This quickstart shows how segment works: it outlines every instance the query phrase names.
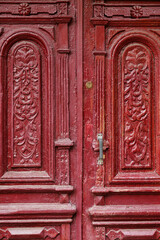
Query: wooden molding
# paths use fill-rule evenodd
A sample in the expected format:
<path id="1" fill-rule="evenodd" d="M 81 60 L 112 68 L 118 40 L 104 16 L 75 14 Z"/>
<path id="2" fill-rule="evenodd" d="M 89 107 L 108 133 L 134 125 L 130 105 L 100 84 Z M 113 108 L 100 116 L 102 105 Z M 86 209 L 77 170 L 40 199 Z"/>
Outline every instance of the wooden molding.
<path id="1" fill-rule="evenodd" d="M 156 221 L 160 223 L 160 205 L 107 205 L 103 206 L 93 206 L 93 207 L 89 209 L 90 216 L 92 217 L 92 224 L 95 225 L 111 225 L 113 221 L 113 225 L 118 224 L 123 224 L 127 222 L 127 224 L 131 224 L 133 225 L 138 223 L 136 222 L 141 222 L 141 224 L 154 224 L 155 222 Z"/>
<path id="2" fill-rule="evenodd" d="M 137 187 L 131 186 L 127 187 L 123 186 L 125 187 L 116 187 L 118 186 L 114 187 L 115 186 L 111 187 L 93 187 L 91 190 L 92 193 L 96 195 L 107 195 L 111 193 L 159 193 L 160 191 L 160 187 L 150 186 L 141 186 Z"/>
<path id="3" fill-rule="evenodd" d="M 7 222 L 7 221 L 15 219 L 15 220 L 22 219 L 23 219 L 25 215 L 25 220 L 28 220 L 28 222 L 33 220 L 37 221 L 41 219 L 48 219 L 48 218 L 53 220 L 56 219 L 58 223 L 58 221 L 64 220 L 64 222 L 69 222 L 73 219 L 72 218 L 76 211 L 76 206 L 68 203 L 59 204 L 61 203 L 10 203 L 8 204 L 0 204 L 0 221 L 2 220 Z M 5 215 L 5 220 L 4 218 Z"/>
<path id="4" fill-rule="evenodd" d="M 158 240 L 160 236 L 160 232 L 156 229 L 121 229 L 117 231 L 113 230 L 111 230 L 106 234 L 107 238 L 107 240 L 112 240 L 119 239 L 123 240 L 128 239 L 135 239 L 133 238 L 140 240 Z"/>
<path id="5" fill-rule="evenodd" d="M 69 185 L 37 185 L 28 185 L 24 184 L 26 185 L 1 185 L 0 188 L 0 192 L 3 193 L 7 192 L 5 193 L 22 192 L 20 193 L 25 192 L 33 193 L 44 192 L 42 193 L 46 192 L 62 194 L 66 194 L 64 193 L 70 194 L 72 193 L 74 189 L 73 186 Z"/>

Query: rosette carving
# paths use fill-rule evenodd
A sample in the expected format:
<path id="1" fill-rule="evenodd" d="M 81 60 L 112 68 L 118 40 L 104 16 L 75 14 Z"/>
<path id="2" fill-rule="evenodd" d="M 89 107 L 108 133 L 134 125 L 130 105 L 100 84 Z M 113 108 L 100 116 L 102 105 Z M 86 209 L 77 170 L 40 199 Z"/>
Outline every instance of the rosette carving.
<path id="1" fill-rule="evenodd" d="M 135 18 L 139 18 L 143 16 L 143 10 L 141 6 L 133 6 L 130 12 L 132 17 Z"/>
<path id="2" fill-rule="evenodd" d="M 31 8 L 28 3 L 21 3 L 19 6 L 18 10 L 20 15 L 27 15 L 25 16 L 30 15 L 31 11 Z"/>

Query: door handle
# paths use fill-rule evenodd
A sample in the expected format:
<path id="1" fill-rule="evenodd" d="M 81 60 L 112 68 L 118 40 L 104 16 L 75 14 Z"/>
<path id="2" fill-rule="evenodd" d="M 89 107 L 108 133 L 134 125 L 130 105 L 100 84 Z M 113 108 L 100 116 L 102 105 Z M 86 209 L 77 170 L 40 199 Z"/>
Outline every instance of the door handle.
<path id="1" fill-rule="evenodd" d="M 97 135 L 97 139 L 99 142 L 99 154 L 98 161 L 98 165 L 103 165 L 103 135 L 104 134 L 100 133 Z"/>
<path id="2" fill-rule="evenodd" d="M 97 163 L 100 165 L 103 165 L 104 162 L 103 153 L 105 151 L 109 148 L 109 143 L 107 139 L 106 141 L 103 137 L 103 135 L 104 134 L 101 133 L 97 134 L 97 141 L 95 138 L 92 143 L 92 147 L 95 152 L 99 152 L 99 155 Z"/>

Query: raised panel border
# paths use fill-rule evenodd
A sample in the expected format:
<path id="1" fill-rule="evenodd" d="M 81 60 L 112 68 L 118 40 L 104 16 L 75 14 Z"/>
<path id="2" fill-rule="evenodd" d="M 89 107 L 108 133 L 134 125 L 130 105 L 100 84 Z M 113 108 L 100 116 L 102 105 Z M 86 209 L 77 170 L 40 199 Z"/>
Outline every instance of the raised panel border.
<path id="1" fill-rule="evenodd" d="M 2 72 L 5 73 L 1 75 L 1 82 L 4 83 L 7 76 L 7 72 L 3 67 L 7 60 L 7 55 L 10 49 L 17 41 L 21 41 L 25 40 L 25 38 L 33 42 L 38 45 L 44 57 L 43 67 L 47 67 L 48 75 L 47 79 L 50 86 L 50 90 L 45 96 L 52 106 L 54 106 L 53 100 L 51 94 L 54 88 L 53 81 L 54 74 L 51 66 L 53 65 L 53 50 L 48 47 L 46 38 L 42 35 L 41 30 L 35 27 L 32 31 L 27 28 L 21 27 L 18 31 L 10 29 L 10 30 L 1 41 L 1 65 L 4 71 Z M 47 112 L 48 119 L 50 119 L 49 124 L 46 124 L 43 129 L 45 130 L 45 139 L 50 142 L 50 148 L 48 152 L 48 158 L 51 162 L 45 163 L 45 169 L 42 165 L 42 169 L 35 171 L 34 169 L 31 171 L 23 171 L 25 170 L 17 171 L 18 170 L 12 171 L 7 171 L 7 167 L 6 162 L 4 164 L 4 158 L 5 156 L 3 152 L 5 150 L 1 148 L 1 162 L 2 166 L 4 166 L 1 170 L 1 182 L 28 182 L 29 180 L 33 182 L 38 181 L 42 182 L 51 181 L 53 182 L 54 178 L 54 173 L 55 173 L 54 169 L 55 161 L 53 161 L 54 157 L 54 148 L 53 150 L 54 145 L 53 130 L 53 116 L 53 112 L 52 108 L 49 112 L 49 109 L 45 108 L 44 111 Z M 1 125 L 3 128 L 3 123 L 5 119 L 3 114 L 1 117 L 2 124 Z M 1 89 L 2 95 L 5 90 L 3 84 L 2 84 Z M 2 128 L 1 133 L 6 134 Z M 45 91 L 46 93 L 47 86 L 44 86 Z M 48 40 L 48 45 L 51 41 L 53 40 Z M 2 141 L 3 143 L 3 136 L 1 136 Z M 46 131 L 48 127 L 49 131 Z M 4 111 L 6 109 L 2 108 Z M 3 101 L 3 97 L 1 100 Z M 46 158 L 45 156 L 45 160 L 47 160 Z M 6 40 L 7 37 L 7 42 Z"/>
<path id="2" fill-rule="evenodd" d="M 111 166 L 112 171 L 111 175 L 107 175 L 110 184 L 122 184 L 126 183 L 126 182 L 130 184 L 135 183 L 135 182 L 140 184 L 141 186 L 145 183 L 160 183 L 159 169 L 158 152 L 158 146 L 156 151 L 155 149 L 154 151 L 155 146 L 153 143 L 153 149 L 154 153 L 153 156 L 153 160 L 155 157 L 156 161 L 154 164 L 152 162 L 152 170 L 148 169 L 147 171 L 141 170 L 138 173 L 134 171 L 120 171 L 116 172 L 115 168 L 116 168 L 115 157 L 112 156 L 112 160 L 111 161 L 111 156 L 109 153 L 109 161 L 111 163 L 106 165 L 109 167 Z M 118 36 L 114 41 L 113 48 L 111 45 L 109 51 L 109 55 L 114 56 L 112 59 L 113 63 L 115 61 L 114 60 L 117 56 L 117 52 L 120 52 L 123 47 L 128 44 L 132 42 L 141 43 L 148 47 L 153 54 L 155 54 L 155 67 L 156 75 L 159 76 L 159 64 L 160 64 L 158 51 L 157 47 L 158 45 L 157 40 L 154 35 L 149 33 L 149 31 L 141 31 L 141 33 L 138 29 L 134 31 L 131 30 L 127 32 L 121 33 L 120 39 Z M 111 87 L 112 89 L 113 84 L 113 80 L 112 82 L 113 77 L 110 77 L 110 76 L 112 72 L 112 76 L 114 76 L 114 71 L 111 67 L 111 66 L 107 68 L 107 73 L 108 77 L 107 81 L 112 83 Z M 113 97 L 110 103 L 110 99 L 107 99 L 108 102 L 106 102 L 107 105 L 112 104 L 110 105 L 114 106 L 114 100 Z M 155 102 L 153 103 L 156 104 L 157 111 L 156 109 L 155 118 L 157 122 L 157 118 L 158 119 L 157 113 L 159 108 L 159 105 Z M 113 139 L 109 139 L 110 144 L 110 148 L 111 150 L 113 145 L 114 147 Z M 156 93 L 157 99 L 159 94 L 158 95 L 157 88 L 156 89 Z M 159 130 L 157 128 L 156 134 L 159 134 Z M 155 136 L 156 141 L 158 141 L 158 136 Z M 156 123 L 156 128 L 159 126 L 159 125 L 160 124 Z M 110 121 L 114 122 L 112 116 Z M 114 128 L 114 127 L 113 123 L 112 126 L 112 132 Z M 112 114 L 114 111 L 112 107 L 112 109 Z M 154 170 L 154 165 L 155 167 L 156 170 Z"/>

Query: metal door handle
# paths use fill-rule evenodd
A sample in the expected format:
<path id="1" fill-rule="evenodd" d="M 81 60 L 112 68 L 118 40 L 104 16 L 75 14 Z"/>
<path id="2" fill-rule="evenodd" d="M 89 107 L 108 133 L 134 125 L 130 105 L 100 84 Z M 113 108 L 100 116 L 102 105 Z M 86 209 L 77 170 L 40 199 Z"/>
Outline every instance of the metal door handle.
<path id="1" fill-rule="evenodd" d="M 99 142 L 99 154 L 98 163 L 99 165 L 103 165 L 103 135 L 104 134 L 100 133 L 97 135 L 97 139 Z"/>

